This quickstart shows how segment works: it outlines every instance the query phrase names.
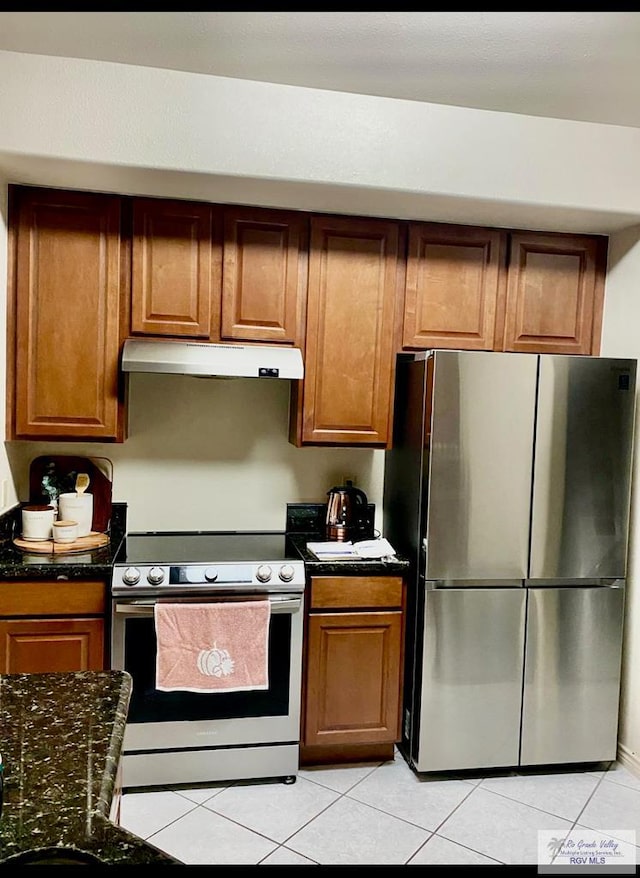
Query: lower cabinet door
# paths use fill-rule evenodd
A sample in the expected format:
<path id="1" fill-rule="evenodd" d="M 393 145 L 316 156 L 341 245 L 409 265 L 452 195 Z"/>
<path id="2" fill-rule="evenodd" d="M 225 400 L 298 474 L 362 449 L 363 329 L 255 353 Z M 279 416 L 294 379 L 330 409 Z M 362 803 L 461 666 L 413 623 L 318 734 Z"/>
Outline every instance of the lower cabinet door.
<path id="1" fill-rule="evenodd" d="M 607 761 L 616 759 L 624 588 L 595 587 L 530 588 L 527 623 L 521 765 Z"/>
<path id="2" fill-rule="evenodd" d="M 66 672 L 104 669 L 104 621 L 100 619 L 22 619 L 0 620 L 0 674 Z"/>
<path id="3" fill-rule="evenodd" d="M 308 669 L 307 682 L 304 744 L 308 746 L 323 744 L 372 744 L 396 742 L 399 738 L 399 723 L 402 647 L 402 611 L 323 613 L 309 616 L 307 665 Z"/>

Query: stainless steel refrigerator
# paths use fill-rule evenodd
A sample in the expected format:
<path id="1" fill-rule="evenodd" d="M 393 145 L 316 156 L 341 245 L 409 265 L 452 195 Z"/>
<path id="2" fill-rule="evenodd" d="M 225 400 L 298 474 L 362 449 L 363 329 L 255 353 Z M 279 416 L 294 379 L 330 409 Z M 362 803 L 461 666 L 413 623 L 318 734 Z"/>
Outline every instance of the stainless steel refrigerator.
<path id="1" fill-rule="evenodd" d="M 417 772 L 605 761 L 616 758 L 620 673 L 637 361 L 593 357 L 439 350 L 398 357 L 393 445 L 385 456 L 384 533 L 396 550 L 411 557 L 405 656 L 402 753 Z"/>

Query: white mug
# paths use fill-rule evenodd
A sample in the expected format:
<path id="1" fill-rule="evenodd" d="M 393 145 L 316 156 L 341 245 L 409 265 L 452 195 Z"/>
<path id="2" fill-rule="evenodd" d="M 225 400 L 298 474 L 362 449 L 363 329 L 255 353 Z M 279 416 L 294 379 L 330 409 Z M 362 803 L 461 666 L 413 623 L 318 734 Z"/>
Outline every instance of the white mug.
<path id="1" fill-rule="evenodd" d="M 27 540 L 38 541 L 50 540 L 52 536 L 52 527 L 55 516 L 55 510 L 53 506 L 43 505 L 32 505 L 23 507 L 22 512 L 22 537 Z"/>
<path id="2" fill-rule="evenodd" d="M 61 493 L 58 499 L 58 506 L 60 519 L 76 521 L 78 524 L 77 536 L 81 537 L 89 535 L 92 531 L 93 509 L 93 495 L 85 492 L 81 493 L 72 492 L 70 493 Z"/>

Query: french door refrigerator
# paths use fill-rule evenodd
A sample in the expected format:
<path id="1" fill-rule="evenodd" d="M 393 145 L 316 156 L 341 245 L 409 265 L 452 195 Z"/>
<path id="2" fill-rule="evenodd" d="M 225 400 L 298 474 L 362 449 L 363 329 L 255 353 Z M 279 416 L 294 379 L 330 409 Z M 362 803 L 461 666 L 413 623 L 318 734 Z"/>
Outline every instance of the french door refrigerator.
<path id="1" fill-rule="evenodd" d="M 417 772 L 605 761 L 616 757 L 623 612 L 628 530 L 637 361 L 577 356 L 437 350 L 398 356 L 393 446 L 385 455 L 384 532 L 394 547 L 412 559 L 408 596 L 405 683 L 401 752 Z"/>

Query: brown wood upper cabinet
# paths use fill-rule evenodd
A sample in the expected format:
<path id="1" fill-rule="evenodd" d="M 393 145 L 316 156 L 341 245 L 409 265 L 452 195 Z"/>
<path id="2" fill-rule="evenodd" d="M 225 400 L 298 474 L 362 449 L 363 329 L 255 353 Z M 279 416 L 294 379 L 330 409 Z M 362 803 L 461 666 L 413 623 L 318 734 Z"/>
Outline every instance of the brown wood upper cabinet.
<path id="1" fill-rule="evenodd" d="M 577 235 L 518 232 L 510 235 L 510 250 L 507 285 L 504 351 L 582 354 L 599 354 L 603 305 L 604 278 L 606 269 L 606 238 Z"/>
<path id="2" fill-rule="evenodd" d="M 33 187 L 11 186 L 9 203 L 10 251 L 8 362 L 8 437 L 15 439 L 69 439 L 122 441 L 124 437 L 124 405 L 119 392 L 118 363 L 128 301 L 128 252 L 120 236 L 121 197 Z"/>
<path id="3" fill-rule="evenodd" d="M 303 342 L 307 276 L 308 218 L 305 214 L 281 211 L 237 208 L 224 210 L 223 278 L 220 335 L 221 341 L 260 341 L 300 346 Z"/>
<path id="4" fill-rule="evenodd" d="M 556 233 L 514 231 L 429 223 L 410 223 L 402 343 L 403 349 L 451 348 L 598 355 L 600 347 L 607 244 L 605 237 Z"/>
<path id="5" fill-rule="evenodd" d="M 388 443 L 392 409 L 392 391 L 397 343 L 395 318 L 398 286 L 400 223 L 391 221 L 312 216 L 311 227 L 305 356 L 305 379 L 294 386 L 291 439 L 296 444 L 347 444 L 384 446 Z"/>
<path id="6" fill-rule="evenodd" d="M 214 209 L 210 204 L 162 199 L 135 198 L 132 205 L 133 223 L 131 305 L 131 334 L 160 335 L 209 339 L 211 333 L 212 307 L 215 286 L 219 286 L 219 261 L 214 259 L 213 237 Z"/>
<path id="7" fill-rule="evenodd" d="M 478 350 L 493 350 L 496 343 L 496 318 L 499 306 L 503 306 L 500 270 L 505 258 L 506 234 L 494 229 L 430 223 L 410 223 L 409 230 L 405 301 L 402 346 L 406 349 L 455 348 Z"/>
<path id="8" fill-rule="evenodd" d="M 204 341 L 254 342 L 299 345 L 303 339 L 307 275 L 308 220 L 305 214 L 257 208 L 230 208 L 204 203 L 159 199 L 134 198 L 133 203 L 133 236 L 131 333 L 135 335 L 165 336 L 200 339 Z"/>

